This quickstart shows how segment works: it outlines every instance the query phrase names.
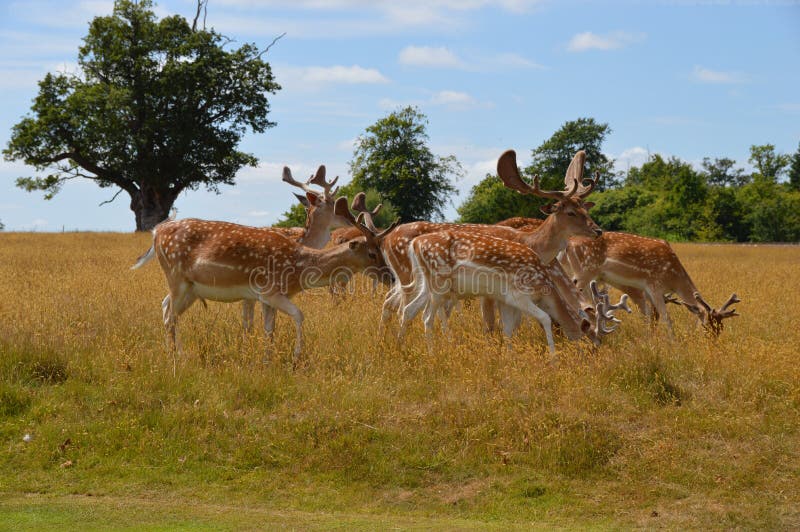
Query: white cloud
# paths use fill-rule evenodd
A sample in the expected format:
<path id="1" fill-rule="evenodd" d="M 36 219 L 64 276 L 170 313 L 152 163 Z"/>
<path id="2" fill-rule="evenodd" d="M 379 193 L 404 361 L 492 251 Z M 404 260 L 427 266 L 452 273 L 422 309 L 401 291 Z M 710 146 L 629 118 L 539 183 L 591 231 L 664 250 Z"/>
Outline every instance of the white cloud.
<path id="1" fill-rule="evenodd" d="M 461 57 L 446 47 L 420 46 L 409 45 L 402 49 L 398 56 L 398 62 L 403 65 L 426 68 L 444 68 L 457 69 L 480 72 L 487 72 L 506 69 L 519 69 L 544 68 L 543 66 L 519 54 L 506 52 L 491 55 L 477 54 L 466 61 Z"/>
<path id="2" fill-rule="evenodd" d="M 627 171 L 633 167 L 639 167 L 648 161 L 651 154 L 649 150 L 642 147 L 637 146 L 624 150 L 621 154 L 614 158 L 614 167 L 615 171 Z"/>
<path id="3" fill-rule="evenodd" d="M 746 82 L 747 78 L 743 74 L 736 72 L 717 71 L 696 65 L 693 70 L 692 74 L 692 78 L 696 81 L 703 83 L 720 84 L 738 84 Z"/>
<path id="4" fill-rule="evenodd" d="M 602 35 L 591 32 L 587 32 L 579 33 L 573 36 L 567 46 L 568 51 L 575 52 L 582 52 L 590 50 L 613 50 L 622 48 L 630 44 L 644 40 L 646 34 L 640 33 L 632 33 L 619 31 Z"/>
<path id="5" fill-rule="evenodd" d="M 477 108 L 494 108 L 493 102 L 481 102 L 466 92 L 451 90 L 442 90 L 432 94 L 428 99 L 402 101 L 389 98 L 383 98 L 378 102 L 379 108 L 387 110 L 392 110 L 411 105 L 423 107 L 428 105 L 441 106 L 453 111 L 462 111 Z"/>
<path id="6" fill-rule="evenodd" d="M 440 68 L 464 68 L 464 62 L 448 49 L 444 47 L 414 46 L 408 46 L 399 53 L 398 59 L 401 64 L 412 66 Z"/>
<path id="7" fill-rule="evenodd" d="M 512 53 L 500 53 L 490 60 L 497 66 L 509 68 L 542 69 L 546 67 L 518 54 Z"/>
<path id="8" fill-rule="evenodd" d="M 462 109 L 472 108 L 479 105 L 479 102 L 473 97 L 467 93 L 458 91 L 447 90 L 443 90 L 434 94 L 428 102 L 433 105 L 439 105 L 447 107 L 451 109 Z"/>
<path id="9" fill-rule="evenodd" d="M 325 67 L 319 66 L 299 67 L 275 65 L 276 80 L 285 88 L 314 89 L 323 87 L 329 84 L 382 84 L 389 83 L 389 79 L 376 69 L 362 67 L 358 65 L 346 66 L 338 65 Z"/>

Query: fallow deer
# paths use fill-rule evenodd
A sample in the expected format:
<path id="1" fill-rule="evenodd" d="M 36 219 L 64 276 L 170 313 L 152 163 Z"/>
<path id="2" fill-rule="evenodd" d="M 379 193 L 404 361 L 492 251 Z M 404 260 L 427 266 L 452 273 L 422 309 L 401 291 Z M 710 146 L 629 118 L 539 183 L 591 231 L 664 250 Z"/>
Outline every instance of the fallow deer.
<path id="1" fill-rule="evenodd" d="M 666 307 L 667 302 L 680 303 L 697 316 L 701 324 L 715 336 L 719 335 L 724 326 L 722 320 L 739 315 L 730 306 L 741 301 L 735 293 L 718 309 L 713 309 L 702 297 L 686 270 L 669 244 L 663 240 L 616 232 L 606 232 L 600 239 L 572 238 L 565 251 L 565 259 L 573 273 L 574 281 L 579 289 L 584 290 L 590 281 L 596 279 L 626 292 L 642 311 L 649 315 L 651 305 L 672 332 L 672 325 Z"/>
<path id="2" fill-rule="evenodd" d="M 323 248 L 330 240 L 330 229 L 344 228 L 357 229 L 350 227 L 348 222 L 334 213 L 334 206 L 338 187 L 334 189 L 338 176 L 331 181 L 326 181 L 326 169 L 324 165 L 320 165 L 316 173 L 311 176 L 304 184 L 294 179 L 289 168 L 284 166 L 282 177 L 282 181 L 303 190 L 304 195 L 296 194 L 297 199 L 306 207 L 306 222 L 304 228 L 271 228 L 277 231 L 305 246 L 317 249 Z M 242 304 L 243 327 L 247 333 L 252 329 L 255 311 L 255 301 L 245 300 Z M 268 304 L 262 302 L 262 313 L 265 333 L 270 336 L 274 333 L 276 313 L 274 309 L 270 308 Z M 311 185 L 315 185 L 321 188 L 322 192 L 314 189 Z"/>
<path id="3" fill-rule="evenodd" d="M 490 299 L 502 304 L 501 309 L 513 309 L 517 312 L 501 312 L 506 335 L 510 337 L 516 327 L 515 314 L 522 313 L 530 315 L 538 321 L 544 330 L 551 355 L 556 356 L 551 326 L 551 318 L 558 322 L 565 336 L 575 341 L 586 335 L 597 345 L 601 336 L 613 330 L 606 322 L 615 320 L 612 310 L 625 307 L 625 295 L 618 306 L 610 306 L 607 296 L 603 298 L 596 292 L 596 323 L 594 328 L 580 308 L 570 304 L 562 297 L 539 257 L 527 245 L 462 229 L 453 231 L 448 230 L 422 235 L 413 239 L 409 252 L 413 270 L 413 280 L 409 288 L 416 295 L 402 310 L 400 337 L 419 312 L 425 307 L 424 319 L 426 333 L 430 336 L 437 311 L 451 301 L 464 298 L 479 297 Z"/>
<path id="4" fill-rule="evenodd" d="M 411 267 L 408 255 L 408 250 L 411 240 L 420 235 L 445 230 L 465 229 L 473 232 L 517 242 L 528 247 L 537 254 L 543 264 L 553 263 L 557 254 L 565 248 L 570 237 L 576 235 L 583 235 L 596 238 L 603 233 L 590 217 L 587 211 L 593 204 L 583 200 L 596 186 L 598 175 L 585 186 L 582 182 L 586 155 L 584 151 L 577 152 L 565 174 L 565 191 L 549 191 L 540 189 L 538 176 L 534 177 L 533 185 L 524 182 L 518 171 L 515 151 L 509 150 L 500 155 L 497 165 L 498 175 L 506 186 L 523 194 L 530 194 L 556 200 L 554 204 L 545 205 L 541 210 L 548 216 L 535 231 L 525 232 L 499 225 L 434 223 L 430 222 L 415 222 L 402 225 L 385 240 L 382 250 L 386 261 L 397 281 L 388 294 L 383 307 L 381 323 L 385 323 L 393 313 L 406 306 L 408 294 L 402 289 L 411 282 Z M 491 300 L 484 300 L 482 304 L 486 326 L 490 331 L 494 326 L 494 308 Z"/>
<path id="5" fill-rule="evenodd" d="M 379 235 L 374 235 L 362 226 L 365 238 L 324 250 L 318 250 L 304 246 L 269 228 L 256 228 L 229 223 L 194 219 L 162 222 L 154 230 L 153 245 L 132 268 L 139 268 L 156 256 L 167 278 L 170 294 L 162 304 L 164 322 L 171 345 L 176 348 L 176 320 L 198 298 L 226 302 L 249 300 L 262 302 L 291 316 L 295 323 L 297 336 L 293 361 L 297 362 L 303 347 L 302 327 L 304 315 L 291 300 L 292 296 L 308 288 L 327 285 L 331 277 L 344 268 L 359 271 L 371 266 L 377 267 L 383 264 L 377 244 L 394 226 Z M 340 197 L 335 205 L 335 211 L 347 210 L 346 199 Z"/>

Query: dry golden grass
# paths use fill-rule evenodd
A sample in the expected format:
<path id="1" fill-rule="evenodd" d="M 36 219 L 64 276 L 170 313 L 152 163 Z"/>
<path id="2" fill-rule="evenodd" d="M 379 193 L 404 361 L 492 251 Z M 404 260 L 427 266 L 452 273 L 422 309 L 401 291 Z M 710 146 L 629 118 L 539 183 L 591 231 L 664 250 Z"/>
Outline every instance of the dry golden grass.
<path id="1" fill-rule="evenodd" d="M 0 520 L 19 526 L 93 523 L 100 527 L 165 524 L 246 527 L 299 519 L 301 526 L 325 528 L 339 524 L 372 529 L 386 522 L 444 528 L 530 526 L 799 528 L 800 522 L 800 370 L 797 362 L 800 340 L 796 305 L 800 298 L 800 247 L 676 245 L 676 249 L 706 299 L 717 305 L 735 290 L 744 301 L 718 342 L 706 339 L 688 312 L 672 307 L 677 337 L 652 329 L 634 313 L 598 352 L 560 341 L 560 366 L 549 367 L 540 328 L 527 323 L 508 351 L 499 338 L 481 335 L 477 305 L 468 306 L 452 319 L 452 338 L 438 340 L 434 354 L 427 351 L 420 324 L 415 324 L 404 348 L 375 334 L 382 297 L 358 297 L 335 304 L 325 291 L 304 294 L 296 300 L 306 316 L 306 365 L 295 372 L 288 367 L 294 338 L 292 323 L 281 315 L 272 364 L 263 364 L 263 334 L 242 337 L 238 304 L 194 305 L 179 323 L 185 353 L 175 361 L 166 352 L 159 305 L 167 289 L 156 262 L 136 272 L 128 269 L 150 244 L 149 235 L 101 234 L 0 234 L 0 476 L 6 501 Z M 67 519 L 74 497 L 92 494 L 77 505 L 95 508 Z M 179 522 L 166 518 L 175 507 L 182 508 Z"/>

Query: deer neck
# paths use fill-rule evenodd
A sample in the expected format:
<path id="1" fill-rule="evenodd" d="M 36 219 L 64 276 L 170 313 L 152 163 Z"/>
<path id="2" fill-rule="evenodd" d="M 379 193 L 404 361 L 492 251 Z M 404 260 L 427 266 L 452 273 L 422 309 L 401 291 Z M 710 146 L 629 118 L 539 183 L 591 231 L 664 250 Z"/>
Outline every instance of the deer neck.
<path id="1" fill-rule="evenodd" d="M 300 277 L 303 289 L 315 287 L 329 286 L 332 274 L 345 270 L 352 272 L 359 271 L 363 269 L 347 242 L 334 247 L 322 250 L 309 248 L 301 249 L 297 264 L 297 273 Z"/>
<path id="2" fill-rule="evenodd" d="M 525 236 L 525 244 L 531 248 L 537 255 L 543 264 L 549 264 L 554 260 L 560 251 L 566 249 L 568 238 L 557 228 L 553 216 L 548 216 L 539 228 Z"/>
<path id="3" fill-rule="evenodd" d="M 309 223 L 305 230 L 300 242 L 303 245 L 310 248 L 319 249 L 323 248 L 330 240 L 330 232 L 327 225 L 323 226 L 322 224 L 314 223 Z"/>

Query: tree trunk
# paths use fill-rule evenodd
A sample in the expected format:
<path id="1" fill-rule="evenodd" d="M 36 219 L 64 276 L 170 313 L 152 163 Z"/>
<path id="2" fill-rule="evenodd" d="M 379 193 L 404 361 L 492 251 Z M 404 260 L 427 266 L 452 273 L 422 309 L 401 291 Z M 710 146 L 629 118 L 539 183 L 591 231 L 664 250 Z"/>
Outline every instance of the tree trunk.
<path id="1" fill-rule="evenodd" d="M 131 197 L 130 209 L 135 213 L 136 231 L 150 231 L 158 224 L 168 218 L 170 210 L 177 196 L 175 192 L 171 190 L 160 190 L 144 185 Z"/>

